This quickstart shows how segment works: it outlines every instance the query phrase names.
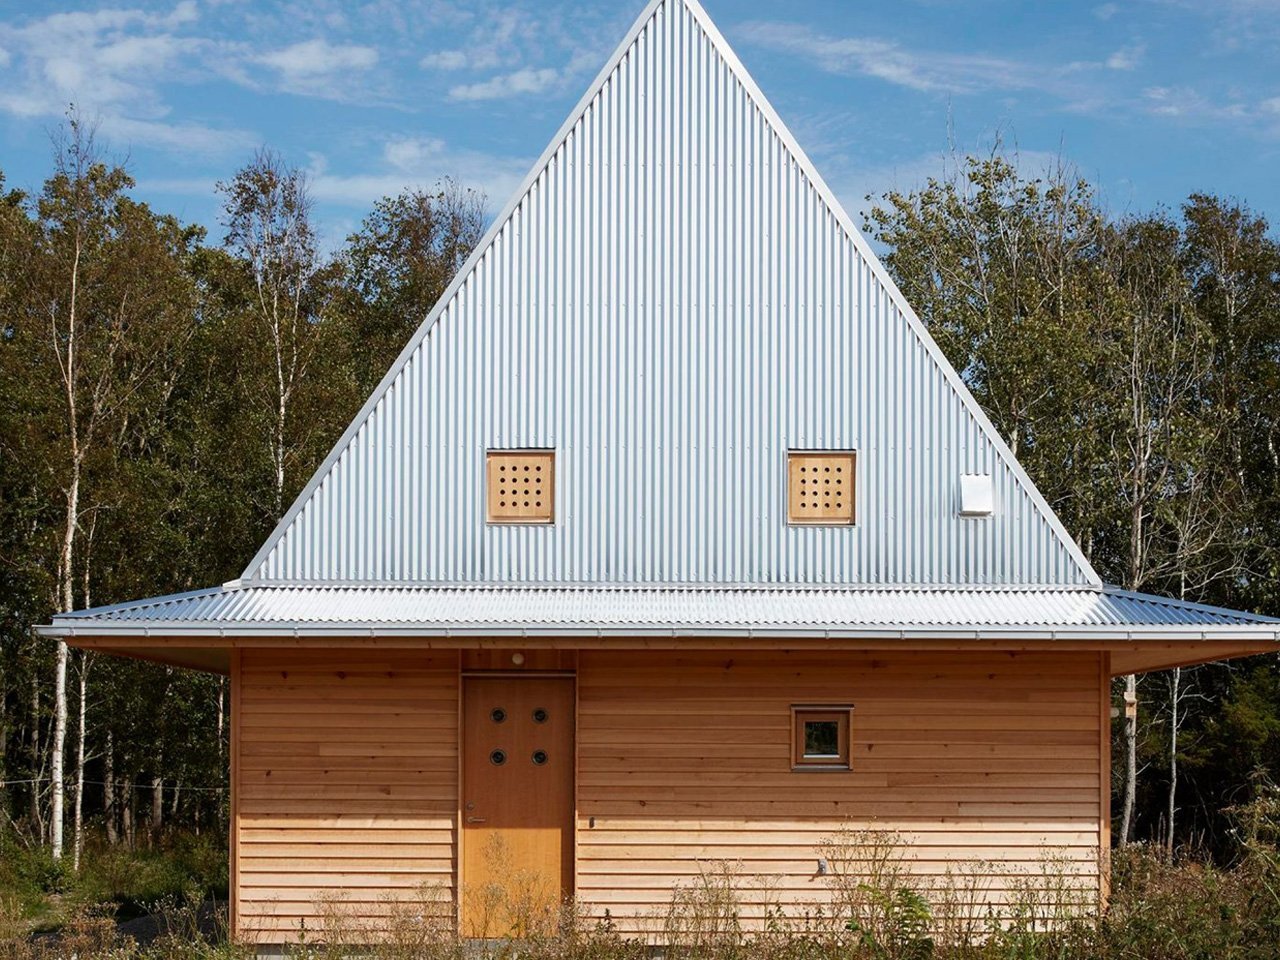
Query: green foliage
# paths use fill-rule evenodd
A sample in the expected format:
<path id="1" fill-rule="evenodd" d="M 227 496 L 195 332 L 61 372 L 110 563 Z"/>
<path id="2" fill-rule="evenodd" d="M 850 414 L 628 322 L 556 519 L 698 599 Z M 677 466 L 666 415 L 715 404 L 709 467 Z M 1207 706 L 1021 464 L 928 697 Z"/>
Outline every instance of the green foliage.
<path id="1" fill-rule="evenodd" d="M 351 317 L 349 351 L 358 393 L 366 396 L 383 376 L 386 366 L 429 313 L 480 238 L 484 227 L 484 197 L 446 178 L 431 193 L 415 188 L 377 202 L 358 230 L 349 237 L 342 255 L 344 311 Z"/>
<path id="2" fill-rule="evenodd" d="M 68 861 L 55 861 L 44 844 L 25 844 L 10 831 L 0 831 L 0 901 L 9 903 L 18 914 L 37 927 L 58 926 L 78 911 L 109 903 L 113 917 L 126 920 L 152 911 L 156 904 L 187 905 L 209 898 L 226 900 L 228 886 L 228 863 L 225 833 L 181 833 L 156 846 L 134 850 L 105 843 L 99 836 L 92 836 L 79 873 L 72 870 Z"/>
<path id="3" fill-rule="evenodd" d="M 42 845 L 24 845 L 11 831 L 3 830 L 0 834 L 0 891 L 25 907 L 32 907 L 49 895 L 60 894 L 65 891 L 68 879 L 68 871 L 64 863 L 54 860 L 46 846 Z"/>
<path id="4" fill-rule="evenodd" d="M 97 843 L 87 853 L 84 867 L 75 884 L 76 899 L 86 903 L 113 903 L 117 905 L 117 915 L 122 917 L 142 915 L 161 902 L 180 903 L 198 902 L 208 896 L 226 901 L 228 890 L 227 837 L 220 833 L 198 834 L 184 832 L 173 837 L 160 847 L 129 851 L 119 846 Z"/>
<path id="5" fill-rule="evenodd" d="M 857 935 L 859 945 L 875 960 L 926 960 L 934 956 L 934 942 L 930 934 L 933 924 L 932 910 L 928 900 L 920 893 L 910 887 L 900 886 L 890 890 L 881 890 L 864 885 L 864 890 L 870 903 L 885 920 L 877 929 L 866 925 L 856 918 L 848 920 L 848 929 Z"/>
<path id="6" fill-rule="evenodd" d="M 1223 869 L 1209 862 L 1186 861 L 1174 864 L 1149 851 L 1139 848 L 1120 852 L 1116 855 L 1113 903 L 1102 929 L 1113 956 L 1167 960 L 1215 960 L 1220 957 L 1259 960 L 1275 956 L 1280 946 L 1280 902 L 1274 894 L 1280 887 L 1280 863 L 1273 857 L 1250 853 L 1233 869 Z"/>

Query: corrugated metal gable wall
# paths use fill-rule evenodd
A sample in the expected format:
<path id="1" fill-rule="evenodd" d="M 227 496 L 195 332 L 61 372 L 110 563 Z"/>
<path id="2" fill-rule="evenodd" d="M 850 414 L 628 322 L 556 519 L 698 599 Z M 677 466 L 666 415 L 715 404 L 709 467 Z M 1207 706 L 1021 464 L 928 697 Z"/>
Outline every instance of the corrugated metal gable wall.
<path id="1" fill-rule="evenodd" d="M 1092 578 L 954 387 L 832 208 L 736 63 L 683 0 L 669 0 L 656 7 L 396 375 L 248 576 L 287 581 L 515 581 L 538 582 L 1084 583 Z M 785 453 L 790 447 L 858 450 L 857 526 L 853 528 L 790 528 L 785 521 Z M 484 516 L 485 449 L 546 446 L 557 449 L 556 525 L 550 528 L 486 526 Z M 957 517 L 958 476 L 965 472 L 993 474 L 997 514 L 985 521 Z"/>

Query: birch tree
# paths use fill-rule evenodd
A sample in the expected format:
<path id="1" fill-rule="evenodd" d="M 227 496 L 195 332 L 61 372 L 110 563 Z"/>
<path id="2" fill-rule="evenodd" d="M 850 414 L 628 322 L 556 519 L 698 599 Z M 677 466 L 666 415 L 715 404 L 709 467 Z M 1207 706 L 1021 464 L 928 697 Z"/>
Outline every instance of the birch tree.
<path id="1" fill-rule="evenodd" d="M 278 154 L 263 149 L 230 180 L 216 185 L 223 198 L 223 223 L 226 229 L 225 247 L 243 263 L 248 275 L 250 312 L 268 348 L 270 375 L 259 399 L 269 419 L 269 445 L 273 474 L 271 513 L 274 518 L 282 513 L 290 469 L 295 466 L 291 444 L 293 405 L 314 359 L 327 304 L 322 277 L 322 263 L 311 221 L 311 203 L 305 173 L 286 164 Z"/>
<path id="2" fill-rule="evenodd" d="M 129 415 L 158 374 L 177 361 L 191 328 L 190 286 L 182 275 L 181 254 L 188 239 L 172 218 L 158 217 L 126 195 L 133 182 L 123 168 L 105 163 L 94 144 L 94 131 L 72 116 L 58 139 L 54 174 L 46 183 L 37 204 L 38 254 L 28 273 L 28 307 L 44 328 L 40 337 L 32 337 L 28 373 L 38 383 L 53 383 L 59 399 L 42 407 L 48 435 L 55 438 L 51 448 L 40 450 L 41 465 L 62 502 L 49 603 L 54 611 L 67 611 L 77 607 L 77 586 L 83 603 L 93 574 L 83 543 L 83 517 L 96 498 L 89 486 L 94 460 L 110 452 L 114 423 Z M 62 858 L 66 792 L 64 782 L 67 727 L 67 646 L 57 640 L 53 692 L 54 723 L 50 747 L 50 843 L 55 858 Z"/>
<path id="3" fill-rule="evenodd" d="M 64 443 L 61 484 L 65 509 L 56 561 L 53 608 L 62 612 L 74 610 L 74 568 L 80 521 L 80 497 L 86 460 L 93 448 L 108 401 L 108 383 L 121 343 L 122 325 L 109 316 L 96 315 L 85 301 L 85 286 L 102 282 L 97 255 L 110 228 L 110 204 L 129 181 L 123 170 L 106 168 L 96 153 L 93 130 L 72 117 L 56 146 L 56 173 L 46 185 L 39 203 L 39 216 L 45 228 L 47 284 L 41 292 L 48 324 L 48 344 L 53 355 L 63 402 L 62 425 Z M 64 800 L 64 753 L 66 740 L 68 647 L 60 638 L 56 642 L 54 693 L 54 726 L 50 759 L 51 781 L 50 841 L 54 860 L 63 854 Z"/>
<path id="4" fill-rule="evenodd" d="M 1184 207 L 1184 269 L 1191 287 L 1197 312 L 1214 333 L 1214 358 L 1205 389 L 1222 433 L 1220 452 L 1223 469 L 1239 499 L 1233 512 L 1232 560 L 1241 576 L 1221 578 L 1221 602 L 1231 601 L 1243 605 L 1276 600 L 1275 585 L 1280 582 L 1280 568 L 1273 545 L 1280 540 L 1280 364 L 1275 361 L 1280 355 L 1280 240 L 1271 235 L 1267 221 L 1243 204 L 1195 193 Z"/>
<path id="5" fill-rule="evenodd" d="M 1107 440 L 1115 479 L 1124 587 L 1140 592 L 1167 570 L 1175 553 L 1168 549 L 1167 530 L 1160 517 L 1179 495 L 1182 476 L 1204 469 L 1195 459 L 1208 448 L 1198 440 L 1205 429 L 1201 406 L 1204 382 L 1212 352 L 1210 333 L 1193 308 L 1189 287 L 1179 266 L 1181 234 L 1177 225 L 1163 215 L 1125 221 L 1111 236 L 1111 274 L 1119 285 L 1121 313 L 1113 327 L 1117 353 L 1124 361 L 1116 366 L 1109 392 L 1120 400 Z M 1118 837 L 1122 846 L 1132 839 L 1138 775 L 1138 677 L 1129 674 L 1123 680 L 1126 709 L 1124 725 L 1125 764 L 1121 824 Z"/>

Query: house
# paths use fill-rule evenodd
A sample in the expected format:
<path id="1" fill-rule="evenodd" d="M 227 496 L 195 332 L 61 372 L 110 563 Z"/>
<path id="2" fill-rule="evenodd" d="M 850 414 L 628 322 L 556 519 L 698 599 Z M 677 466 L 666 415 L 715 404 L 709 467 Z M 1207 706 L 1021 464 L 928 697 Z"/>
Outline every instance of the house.
<path id="1" fill-rule="evenodd" d="M 705 864 L 725 859 L 764 884 L 746 894 L 745 919 L 761 919 L 764 892 L 793 910 L 828 898 L 818 852 L 822 838 L 853 824 L 897 831 L 923 874 L 982 860 L 991 874 L 983 896 L 998 907 L 1013 877 L 1049 852 L 1095 898 L 1105 897 L 1112 676 L 1277 650 L 1277 621 L 1106 587 L 957 376 L 810 162 L 696 0 L 652 0 L 421 328 L 239 579 L 215 588 L 62 615 L 42 631 L 81 647 L 229 674 L 232 684 L 232 891 L 235 929 L 260 944 L 280 944 L 317 925 L 330 898 L 375 926 L 399 898 L 432 883 L 467 934 L 494 934 L 482 892 L 516 881 L 576 899 L 624 933 L 656 937 L 653 916 Z"/>

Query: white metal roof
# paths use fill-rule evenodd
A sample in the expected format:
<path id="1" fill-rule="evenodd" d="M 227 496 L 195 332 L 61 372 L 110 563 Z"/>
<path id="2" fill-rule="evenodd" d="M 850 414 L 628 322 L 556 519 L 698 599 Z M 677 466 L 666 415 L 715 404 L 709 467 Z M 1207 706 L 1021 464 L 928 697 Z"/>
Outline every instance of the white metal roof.
<path id="1" fill-rule="evenodd" d="M 1111 589 L 851 588 L 723 586 L 403 586 L 254 586 L 232 585 L 57 616 L 49 633 L 66 635 L 337 634 L 617 635 L 730 633 L 769 636 L 973 636 L 1012 635 L 1028 639 L 1050 637 L 1181 637 L 1278 639 L 1280 621 L 1240 612 Z"/>
<path id="2" fill-rule="evenodd" d="M 241 577 L 257 582 L 492 583 L 1098 584 L 1098 578 L 937 347 L 814 167 L 696 0 L 652 0 L 358 416 Z M 484 461 L 486 448 L 555 447 L 557 520 L 552 528 L 485 524 Z M 785 452 L 813 448 L 858 450 L 857 525 L 845 528 L 788 526 L 785 514 Z M 992 476 L 995 514 L 980 520 L 959 515 L 959 485 L 965 473 Z"/>

